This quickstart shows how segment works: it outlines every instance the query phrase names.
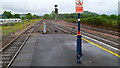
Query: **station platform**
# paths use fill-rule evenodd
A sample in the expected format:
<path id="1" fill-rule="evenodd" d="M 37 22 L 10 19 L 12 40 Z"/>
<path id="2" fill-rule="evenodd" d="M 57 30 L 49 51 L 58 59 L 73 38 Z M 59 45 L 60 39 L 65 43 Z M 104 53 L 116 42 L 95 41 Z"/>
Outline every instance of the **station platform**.
<path id="1" fill-rule="evenodd" d="M 76 38 L 77 40 L 76 36 L 72 35 L 64 34 L 38 34 L 40 35 L 35 35 L 31 36 L 27 42 L 24 46 L 19 54 L 16 58 L 12 65 L 10 66 L 118 66 L 118 57 L 115 56 L 95 46 L 90 43 L 83 40 L 82 41 L 83 54 L 82 58 L 82 62 L 81 64 L 77 64 L 76 61 Z"/>

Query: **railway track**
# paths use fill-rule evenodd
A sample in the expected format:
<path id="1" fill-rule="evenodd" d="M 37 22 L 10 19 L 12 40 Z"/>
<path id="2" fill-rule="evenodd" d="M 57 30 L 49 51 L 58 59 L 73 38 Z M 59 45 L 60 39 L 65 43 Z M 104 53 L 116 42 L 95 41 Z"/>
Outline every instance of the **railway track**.
<path id="1" fill-rule="evenodd" d="M 51 23 L 47 23 L 50 25 L 61 31 L 66 34 L 71 34 L 73 33 L 62 28 L 61 27 Z"/>
<path id="2" fill-rule="evenodd" d="M 83 31 L 81 31 L 82 35 L 85 36 L 92 38 L 96 40 L 98 41 L 96 42 L 100 42 L 100 43 L 105 45 L 109 47 L 111 47 L 118 51 L 120 51 L 119 48 L 119 43 L 114 42 L 100 37 L 93 35 L 90 34 Z M 63 26 L 56 24 L 51 23 L 51 25 L 52 25 L 58 29 L 59 29 L 64 32 L 64 33 L 69 34 L 77 35 L 77 29 L 72 28 Z"/>
<path id="3" fill-rule="evenodd" d="M 39 23 L 38 21 L 36 24 L 29 29 L 24 32 L 18 36 L 5 46 L 0 50 L 0 52 L 2 55 L 2 62 L 0 62 L 0 63 L 2 66 L 0 67 L 5 68 L 9 68 L 10 67 L 12 63 L 15 59 L 24 45 L 27 41 L 33 32 L 37 27 L 41 25 L 40 21 Z"/>
<path id="4" fill-rule="evenodd" d="M 103 29 L 99 27 L 97 28 L 97 27 L 95 28 L 96 27 L 86 26 L 87 25 L 81 24 L 81 30 L 83 35 L 84 33 L 87 34 L 89 36 L 89 35 L 92 36 L 94 39 L 99 38 L 98 40 L 100 39 L 102 42 L 105 42 L 105 43 L 112 45 L 120 49 L 118 46 L 119 40 L 120 37 L 119 37 L 119 32 L 116 31 L 111 31 L 111 30 Z M 72 23 L 72 22 L 66 22 L 66 21 L 58 21 L 55 23 L 55 21 L 52 20 L 51 22 L 53 22 L 55 24 L 58 23 L 59 25 L 67 26 L 73 29 L 77 29 L 77 27 L 76 27 L 77 25 L 75 23 Z M 115 44 L 111 44 L 111 43 L 115 43 Z M 117 45 L 116 45 L 117 42 Z M 109 43 L 109 42 L 111 42 Z M 90 34 L 91 34 L 91 35 Z M 102 41 L 103 40 L 103 41 Z M 106 41 L 107 41 L 107 42 Z M 108 42 L 108 43 L 107 42 Z"/>
<path id="5" fill-rule="evenodd" d="M 98 28 L 91 27 L 83 25 L 80 26 L 82 27 L 90 30 L 94 30 L 95 31 L 104 33 L 116 36 L 119 36 L 119 32 L 109 30 Z"/>

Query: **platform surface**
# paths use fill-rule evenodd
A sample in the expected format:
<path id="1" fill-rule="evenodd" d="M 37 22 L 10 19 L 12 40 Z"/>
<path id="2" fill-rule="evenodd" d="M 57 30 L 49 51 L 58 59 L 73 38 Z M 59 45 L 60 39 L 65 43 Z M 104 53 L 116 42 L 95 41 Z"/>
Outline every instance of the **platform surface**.
<path id="1" fill-rule="evenodd" d="M 43 34 L 38 35 L 34 35 L 30 37 L 30 38 L 21 51 L 13 63 L 12 66 L 118 66 L 118 57 L 107 52 L 91 44 L 90 43 L 83 40 L 82 41 L 83 51 L 82 62 L 81 64 L 77 64 L 76 61 L 76 39 L 77 39 L 76 37 L 72 35 L 58 34 Z"/>

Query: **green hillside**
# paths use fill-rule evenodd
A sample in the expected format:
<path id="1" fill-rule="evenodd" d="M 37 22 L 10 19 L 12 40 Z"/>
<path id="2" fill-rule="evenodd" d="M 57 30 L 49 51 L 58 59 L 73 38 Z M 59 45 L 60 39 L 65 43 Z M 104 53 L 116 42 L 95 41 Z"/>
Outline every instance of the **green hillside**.
<path id="1" fill-rule="evenodd" d="M 88 14 L 99 15 L 99 14 L 92 12 L 86 11 L 85 10 L 83 14 Z"/>

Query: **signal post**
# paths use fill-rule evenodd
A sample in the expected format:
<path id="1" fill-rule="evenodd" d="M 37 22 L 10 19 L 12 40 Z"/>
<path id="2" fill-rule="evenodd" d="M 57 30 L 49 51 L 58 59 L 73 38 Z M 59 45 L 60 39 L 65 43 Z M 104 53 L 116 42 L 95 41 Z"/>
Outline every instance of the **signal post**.
<path id="1" fill-rule="evenodd" d="M 76 49 L 77 55 L 77 62 L 78 64 L 81 63 L 82 51 L 82 41 L 81 36 L 82 38 L 81 34 L 80 25 L 80 13 L 83 13 L 83 0 L 76 0 L 76 13 L 78 13 L 78 26 L 77 39 L 77 49 L 76 47 L 77 51 Z"/>
<path id="2" fill-rule="evenodd" d="M 55 21 L 57 21 L 57 20 L 58 8 L 57 9 L 58 5 L 54 5 L 55 7 Z"/>

